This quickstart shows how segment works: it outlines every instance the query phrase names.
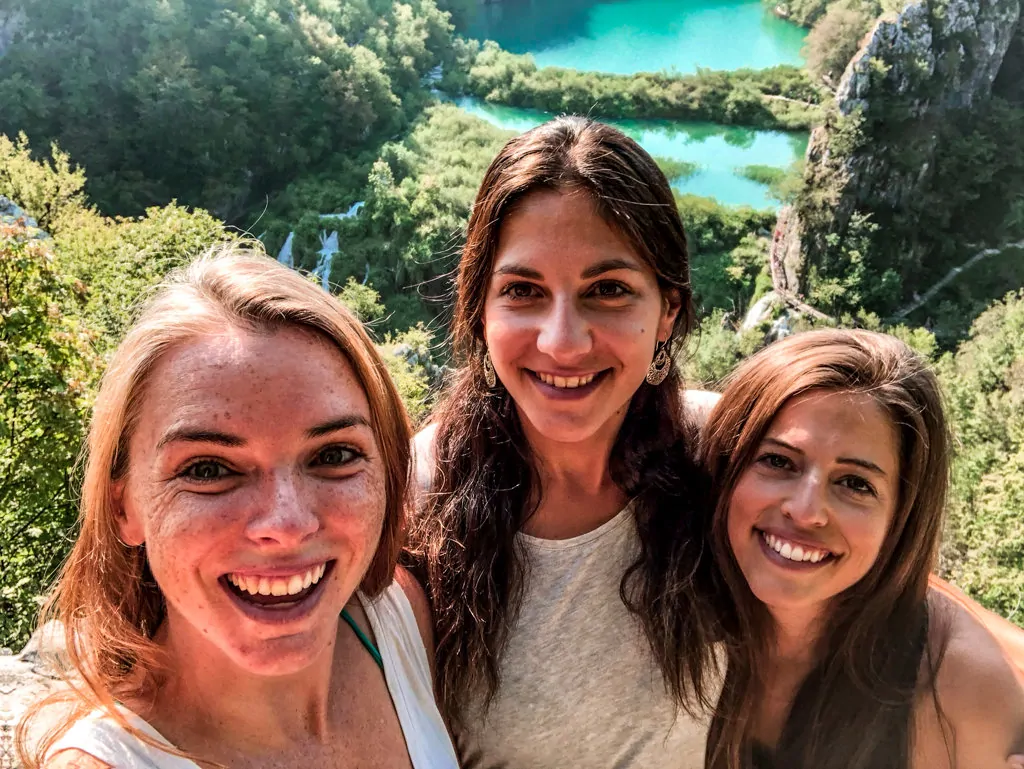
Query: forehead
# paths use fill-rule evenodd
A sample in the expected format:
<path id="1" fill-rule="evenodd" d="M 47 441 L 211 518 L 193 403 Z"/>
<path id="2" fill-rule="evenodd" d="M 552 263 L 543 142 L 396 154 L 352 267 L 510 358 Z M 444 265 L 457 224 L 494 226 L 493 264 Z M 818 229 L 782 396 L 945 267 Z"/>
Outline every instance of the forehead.
<path id="1" fill-rule="evenodd" d="M 866 459 L 886 469 L 897 469 L 899 452 L 899 432 L 888 414 L 872 396 L 862 392 L 838 391 L 813 391 L 793 397 L 778 411 L 765 437 L 781 440 L 802 450 Z"/>
<path id="2" fill-rule="evenodd" d="M 141 402 L 139 430 L 148 427 L 153 430 L 187 421 L 198 421 L 216 427 L 264 426 L 278 431 L 292 427 L 306 429 L 308 423 L 339 410 L 369 418 L 369 407 L 365 392 L 346 357 L 332 343 L 311 331 L 288 327 L 266 334 L 231 328 L 217 334 L 202 336 L 178 346 L 160 359 L 150 374 Z"/>
<path id="3" fill-rule="evenodd" d="M 610 259 L 623 260 L 653 276 L 653 272 L 637 253 L 628 239 L 601 216 L 591 195 L 583 190 L 537 190 L 526 195 L 501 224 L 493 270 L 512 264 L 526 264 L 543 273 L 562 271 L 579 272 L 595 261 Z"/>

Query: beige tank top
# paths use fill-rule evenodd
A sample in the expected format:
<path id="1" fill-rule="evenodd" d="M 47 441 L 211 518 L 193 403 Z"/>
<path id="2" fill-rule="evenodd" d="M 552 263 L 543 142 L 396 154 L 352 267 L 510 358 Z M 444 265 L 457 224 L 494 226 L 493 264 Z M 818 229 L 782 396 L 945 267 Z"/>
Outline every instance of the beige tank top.
<path id="1" fill-rule="evenodd" d="M 611 769 L 644 768 L 703 769 L 708 720 L 697 722 L 675 708 L 637 620 L 628 612 L 619 595 L 621 578 L 639 554 L 639 540 L 629 507 L 592 532 L 567 540 L 546 540 L 519 534 L 529 565 L 522 608 L 501 661 L 501 685 L 485 714 L 479 702 L 467 708 L 466 726 L 456 734 L 457 747 L 465 769 Z"/>

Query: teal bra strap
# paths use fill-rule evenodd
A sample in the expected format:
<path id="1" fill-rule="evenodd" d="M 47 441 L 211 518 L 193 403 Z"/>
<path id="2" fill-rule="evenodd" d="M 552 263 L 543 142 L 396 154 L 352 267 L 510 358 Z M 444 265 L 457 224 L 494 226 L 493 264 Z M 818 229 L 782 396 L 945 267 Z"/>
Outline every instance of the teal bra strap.
<path id="1" fill-rule="evenodd" d="M 343 608 L 341 612 L 342 617 L 353 630 L 362 644 L 366 649 L 374 660 L 380 669 L 383 670 L 383 664 L 381 656 L 378 650 L 374 644 L 358 625 L 348 611 Z"/>

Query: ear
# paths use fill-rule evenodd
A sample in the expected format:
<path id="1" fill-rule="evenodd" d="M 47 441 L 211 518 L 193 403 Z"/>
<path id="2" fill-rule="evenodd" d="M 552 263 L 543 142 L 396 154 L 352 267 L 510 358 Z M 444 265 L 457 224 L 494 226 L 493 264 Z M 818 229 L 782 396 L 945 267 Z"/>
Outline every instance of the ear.
<path id="1" fill-rule="evenodd" d="M 670 338 L 675 322 L 682 307 L 682 300 L 678 289 L 673 288 L 662 291 L 662 312 L 659 321 L 657 339 L 660 343 L 666 341 Z"/>
<path id="2" fill-rule="evenodd" d="M 122 542 L 131 547 L 141 546 L 145 541 L 145 531 L 142 519 L 126 492 L 127 480 L 120 480 L 113 483 L 111 490 L 111 501 L 116 517 L 116 522 Z"/>

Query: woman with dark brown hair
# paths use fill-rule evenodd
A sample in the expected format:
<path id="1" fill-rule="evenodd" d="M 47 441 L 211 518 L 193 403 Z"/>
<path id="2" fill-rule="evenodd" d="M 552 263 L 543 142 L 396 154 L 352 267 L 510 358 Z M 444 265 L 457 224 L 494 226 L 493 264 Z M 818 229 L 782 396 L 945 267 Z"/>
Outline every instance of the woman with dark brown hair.
<path id="1" fill-rule="evenodd" d="M 944 591 L 928 587 L 942 529 L 950 448 L 937 378 L 906 345 L 892 337 L 868 331 L 830 331 L 799 334 L 763 349 L 736 369 L 706 428 L 703 453 L 719 498 L 711 526 L 712 549 L 733 601 L 724 619 L 729 669 L 709 734 L 707 766 L 711 769 L 923 769 L 1004 767 L 1024 748 L 1024 692 L 1003 649 L 974 614 Z"/>
<path id="2" fill-rule="evenodd" d="M 433 454 L 436 469 L 412 543 L 424 567 L 436 619 L 438 696 L 450 720 L 465 767 L 702 767 L 706 733 L 702 712 L 718 695 L 713 650 L 714 618 L 701 525 L 705 486 L 693 458 L 694 441 L 672 357 L 690 330 L 693 318 L 685 233 L 668 182 L 647 153 L 619 131 L 583 118 L 562 117 L 511 140 L 490 165 L 474 204 L 457 279 L 452 345 L 462 364 L 419 442 L 419 455 Z"/>

